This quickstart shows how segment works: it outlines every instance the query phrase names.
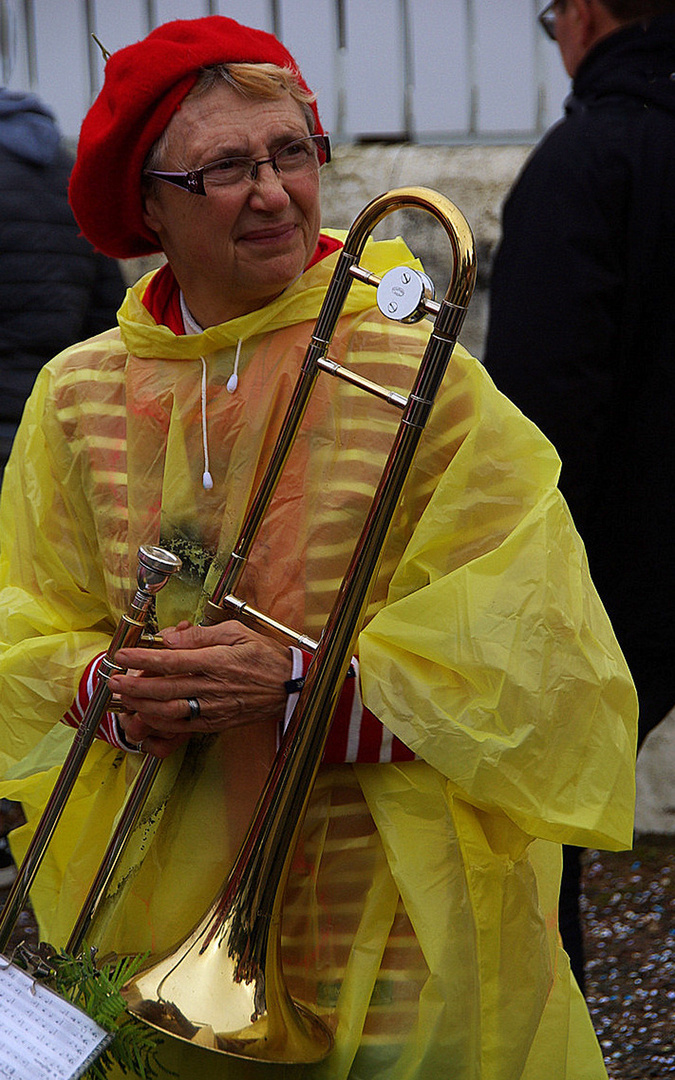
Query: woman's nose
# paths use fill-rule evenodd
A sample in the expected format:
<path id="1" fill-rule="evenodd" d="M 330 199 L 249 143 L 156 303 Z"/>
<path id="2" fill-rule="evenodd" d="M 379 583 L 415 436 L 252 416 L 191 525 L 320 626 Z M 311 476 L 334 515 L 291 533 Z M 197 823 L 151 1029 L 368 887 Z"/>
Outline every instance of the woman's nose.
<path id="1" fill-rule="evenodd" d="M 255 176 L 252 180 L 250 198 L 253 202 L 257 201 L 273 207 L 288 205 L 289 196 L 284 185 L 284 177 L 274 169 L 271 161 L 258 164 Z"/>

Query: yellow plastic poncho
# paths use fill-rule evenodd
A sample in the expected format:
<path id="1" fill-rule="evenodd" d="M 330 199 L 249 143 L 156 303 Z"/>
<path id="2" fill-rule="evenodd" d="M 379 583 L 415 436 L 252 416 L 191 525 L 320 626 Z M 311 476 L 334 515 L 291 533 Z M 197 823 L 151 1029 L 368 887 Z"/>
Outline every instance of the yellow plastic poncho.
<path id="1" fill-rule="evenodd" d="M 336 1032 L 336 1047 L 325 1063 L 297 1073 L 307 1080 L 420 1080 L 451 1075 L 454 1080 L 594 1080 L 606 1076 L 589 1018 L 558 941 L 556 912 L 561 843 L 617 848 L 631 845 L 633 812 L 636 700 L 629 674 L 589 576 L 584 551 L 556 485 L 559 463 L 550 443 L 495 389 L 482 366 L 457 347 L 398 512 L 359 649 L 364 702 L 420 759 L 406 764 L 340 765 L 322 767 L 291 873 L 284 916 L 285 965 L 292 991 L 315 1005 Z M 21 800 L 29 822 L 12 840 L 21 857 L 73 733 L 60 724 L 88 659 L 105 648 L 134 588 L 137 546 L 160 542 L 184 556 L 184 570 L 157 599 L 160 626 L 194 615 L 212 554 L 226 556 L 273 442 L 335 260 L 318 262 L 268 307 L 193 336 L 178 337 L 154 321 L 140 302 L 147 280 L 129 290 L 116 329 L 64 352 L 42 371 L 26 411 L 3 486 L 1 516 L 0 796 Z M 321 630 L 398 420 L 385 405 L 323 376 L 239 593 L 274 616 L 316 637 Z M 136 864 L 124 902 L 102 932 L 101 947 L 124 951 L 167 948 L 201 916 L 224 876 L 267 766 L 251 732 L 236 731 L 205 755 L 194 747 L 166 763 L 129 865 Z M 32 892 L 44 938 L 64 943 L 139 758 L 96 743 Z M 372 289 L 356 284 L 343 314 L 330 354 L 379 382 L 404 390 L 410 386 L 428 329 L 387 323 L 373 307 Z M 376 272 L 413 260 L 400 241 L 371 243 L 363 263 Z M 185 1076 L 211 1076 L 203 1060 L 179 1064 L 173 1048 L 168 1059 Z M 296 1076 L 295 1070 L 254 1066 L 251 1077 Z M 213 490 L 202 486 L 205 445 L 210 449 Z M 239 386 L 232 395 L 225 389 L 239 351 Z M 238 1062 L 227 1076 L 248 1077 L 250 1068 Z M 163 802 L 176 776 L 180 798 Z"/>

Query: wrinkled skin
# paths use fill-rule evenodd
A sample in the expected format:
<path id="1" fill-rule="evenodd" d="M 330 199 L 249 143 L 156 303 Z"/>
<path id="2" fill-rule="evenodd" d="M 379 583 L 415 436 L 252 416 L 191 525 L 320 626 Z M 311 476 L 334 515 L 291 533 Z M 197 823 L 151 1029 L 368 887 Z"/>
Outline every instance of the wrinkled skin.
<path id="1" fill-rule="evenodd" d="M 185 622 L 161 633 L 167 649 L 121 649 L 116 655 L 116 662 L 130 670 L 124 675 L 113 675 L 109 687 L 127 711 L 118 718 L 129 743 L 142 744 L 142 751 L 163 759 L 195 733 L 212 733 L 247 724 L 264 724 L 272 729 L 283 718 L 286 704 L 285 682 L 292 674 L 291 654 L 286 647 L 232 620 L 211 627 L 193 626 Z M 195 698 L 200 704 L 200 716 L 189 719 L 188 698 Z"/>

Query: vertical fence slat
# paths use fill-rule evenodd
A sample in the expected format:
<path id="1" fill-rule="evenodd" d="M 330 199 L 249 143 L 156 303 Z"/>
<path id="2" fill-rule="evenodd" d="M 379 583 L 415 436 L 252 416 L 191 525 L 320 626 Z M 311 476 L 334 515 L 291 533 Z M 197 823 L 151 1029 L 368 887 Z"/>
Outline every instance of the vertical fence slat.
<path id="1" fill-rule="evenodd" d="M 542 48 L 541 65 L 542 75 L 541 80 L 544 97 L 541 120 L 541 129 L 547 129 L 563 115 L 564 102 L 570 91 L 570 80 L 564 68 L 557 46 L 552 42 L 545 39 L 541 42 Z"/>
<path id="2" fill-rule="evenodd" d="M 274 32 L 273 6 L 270 0 L 216 0 L 215 7 L 215 13 L 229 17 L 250 26 L 269 32 Z"/>
<path id="3" fill-rule="evenodd" d="M 2 82 L 5 86 L 30 88 L 34 69 L 34 56 L 30 56 L 29 41 L 32 45 L 32 35 L 27 32 L 26 18 L 30 16 L 25 3 L 12 4 L 3 1 L 0 5 L 0 43 L 2 51 Z"/>
<path id="4" fill-rule="evenodd" d="M 35 89 L 55 113 L 64 134 L 74 136 L 78 134 L 81 121 L 89 105 L 90 91 L 86 10 L 84 4 L 78 3 L 63 4 L 60 0 L 34 0 L 35 50 L 37 85 Z"/>
<path id="5" fill-rule="evenodd" d="M 400 137 L 404 135 L 404 46 L 398 0 L 378 0 L 377 4 L 365 3 L 360 0 L 345 0 L 346 42 L 343 71 L 345 83 L 345 134 L 350 138 Z"/>
<path id="6" fill-rule="evenodd" d="M 209 15 L 208 0 L 154 0 L 154 16 L 156 25 L 179 19 L 190 19 L 202 17 Z"/>
<path id="7" fill-rule="evenodd" d="M 465 0 L 426 0 L 423 4 L 410 0 L 410 25 L 413 83 L 411 96 L 412 116 L 412 134 L 416 141 L 439 141 L 449 134 L 464 135 L 468 132 L 470 120 L 470 71 L 467 10 Z"/>
<path id="8" fill-rule="evenodd" d="M 323 126 L 329 132 L 336 134 L 338 115 L 338 58 L 337 21 L 335 0 L 280 0 L 279 7 L 282 40 L 297 61 L 307 83 L 317 95 L 317 101 Z M 311 34 L 307 31 L 311 25 Z"/>
<path id="9" fill-rule="evenodd" d="M 108 0 L 95 0 L 93 10 L 94 32 L 105 49 L 111 53 L 145 36 L 148 30 L 147 18 L 145 5 L 136 0 L 115 0 L 115 4 L 110 4 Z M 102 54 L 97 57 L 95 72 L 95 82 L 92 88 L 92 100 L 103 83 L 104 61 Z"/>
<path id="10" fill-rule="evenodd" d="M 530 7 L 521 0 L 501 0 L 492 4 L 488 3 L 475 4 L 477 61 L 476 74 L 478 89 L 478 133 L 483 134 L 510 135 L 516 133 L 531 133 L 536 130 L 537 110 L 537 87 L 534 58 L 535 34 L 541 32 L 532 16 Z"/>

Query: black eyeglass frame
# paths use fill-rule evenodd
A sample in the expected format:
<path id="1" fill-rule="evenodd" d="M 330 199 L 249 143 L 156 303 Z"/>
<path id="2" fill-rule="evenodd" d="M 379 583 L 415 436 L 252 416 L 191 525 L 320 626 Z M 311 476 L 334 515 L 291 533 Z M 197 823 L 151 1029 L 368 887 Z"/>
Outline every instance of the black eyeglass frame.
<path id="1" fill-rule="evenodd" d="M 538 16 L 538 21 L 551 41 L 557 41 L 555 15 L 555 10 L 561 0 L 551 0 L 551 2 L 542 10 Z"/>
<path id="2" fill-rule="evenodd" d="M 223 158 L 208 163 L 200 168 L 183 172 L 177 172 L 143 169 L 143 175 L 157 178 L 194 194 L 207 196 L 204 174 L 215 167 L 219 166 L 225 161 L 234 161 L 245 162 L 251 166 L 250 179 L 255 181 L 261 164 L 270 164 L 276 175 L 283 175 L 283 170 L 279 168 L 276 158 L 297 143 L 313 142 L 317 146 L 319 153 L 319 168 L 331 161 L 331 148 L 329 136 L 316 134 L 295 139 L 283 145 L 270 157 L 262 159 L 254 159 L 236 155 Z"/>

